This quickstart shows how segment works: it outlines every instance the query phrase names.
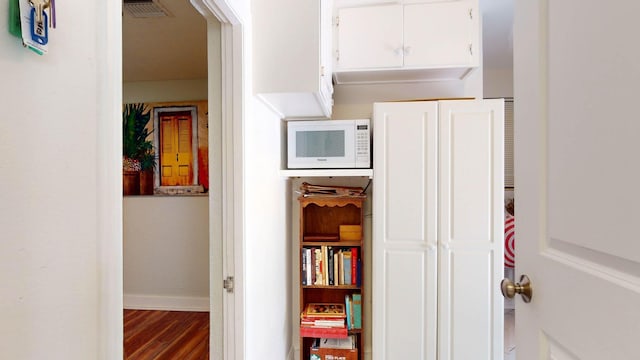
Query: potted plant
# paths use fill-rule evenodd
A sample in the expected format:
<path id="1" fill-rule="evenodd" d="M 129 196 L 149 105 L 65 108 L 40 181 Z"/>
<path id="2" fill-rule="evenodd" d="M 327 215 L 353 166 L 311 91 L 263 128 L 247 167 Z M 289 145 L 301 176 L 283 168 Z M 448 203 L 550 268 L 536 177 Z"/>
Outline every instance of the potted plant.
<path id="1" fill-rule="evenodd" d="M 145 194 L 153 194 L 153 170 L 156 165 L 156 159 L 153 147 L 153 142 L 149 138 L 153 130 L 147 127 L 151 118 L 151 114 L 144 104 L 140 103 L 125 104 L 123 114 L 123 194 L 128 195 L 141 194 L 141 172 L 146 170 L 146 175 L 142 176 L 145 182 L 144 188 Z M 149 172 L 151 178 L 149 187 Z"/>
<path id="2" fill-rule="evenodd" d="M 145 151 L 141 156 L 139 160 L 140 164 L 140 195 L 153 195 L 154 191 L 154 172 L 157 163 L 157 159 L 154 151 L 152 149 Z"/>

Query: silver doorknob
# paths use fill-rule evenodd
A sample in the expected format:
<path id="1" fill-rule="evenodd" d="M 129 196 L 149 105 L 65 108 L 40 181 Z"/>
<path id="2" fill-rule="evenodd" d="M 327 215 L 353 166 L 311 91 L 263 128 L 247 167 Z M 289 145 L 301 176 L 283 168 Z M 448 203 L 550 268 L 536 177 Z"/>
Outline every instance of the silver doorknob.
<path id="1" fill-rule="evenodd" d="M 507 278 L 503 279 L 501 283 L 501 290 L 504 297 L 509 299 L 513 298 L 516 294 L 520 294 L 524 302 L 527 303 L 531 302 L 532 296 L 532 288 L 530 280 L 527 275 L 522 275 L 520 279 L 520 283 L 515 283 L 511 280 Z"/>

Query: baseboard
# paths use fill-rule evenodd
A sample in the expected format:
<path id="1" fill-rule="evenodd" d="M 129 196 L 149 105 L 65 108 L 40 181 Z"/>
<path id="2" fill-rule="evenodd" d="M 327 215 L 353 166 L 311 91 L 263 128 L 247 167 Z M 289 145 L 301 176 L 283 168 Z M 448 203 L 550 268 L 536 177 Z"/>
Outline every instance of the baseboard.
<path id="1" fill-rule="evenodd" d="M 149 310 L 183 311 L 210 311 L 209 297 L 173 297 L 165 296 L 143 295 L 125 295 L 123 297 L 124 309 Z"/>

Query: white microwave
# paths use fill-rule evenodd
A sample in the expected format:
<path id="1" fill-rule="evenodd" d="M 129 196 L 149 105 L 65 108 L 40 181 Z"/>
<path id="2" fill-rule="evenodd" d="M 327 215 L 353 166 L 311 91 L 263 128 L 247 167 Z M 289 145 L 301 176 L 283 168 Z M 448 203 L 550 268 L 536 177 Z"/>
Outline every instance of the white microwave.
<path id="1" fill-rule="evenodd" d="M 292 169 L 337 168 L 370 168 L 371 160 L 370 119 L 358 119 L 356 120 L 322 120 L 296 121 L 292 120 L 287 122 L 288 156 L 288 168 Z"/>

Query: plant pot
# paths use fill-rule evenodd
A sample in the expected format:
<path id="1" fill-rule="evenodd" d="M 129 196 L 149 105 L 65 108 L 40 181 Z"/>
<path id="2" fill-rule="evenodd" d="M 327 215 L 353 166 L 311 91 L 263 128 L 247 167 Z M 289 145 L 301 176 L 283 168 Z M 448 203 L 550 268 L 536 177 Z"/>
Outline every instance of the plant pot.
<path id="1" fill-rule="evenodd" d="M 146 170 L 140 172 L 140 184 L 139 182 L 140 189 L 139 191 L 140 195 L 154 195 L 154 174 L 153 170 Z"/>
<path id="2" fill-rule="evenodd" d="M 140 171 L 123 171 L 123 195 L 140 195 Z"/>

